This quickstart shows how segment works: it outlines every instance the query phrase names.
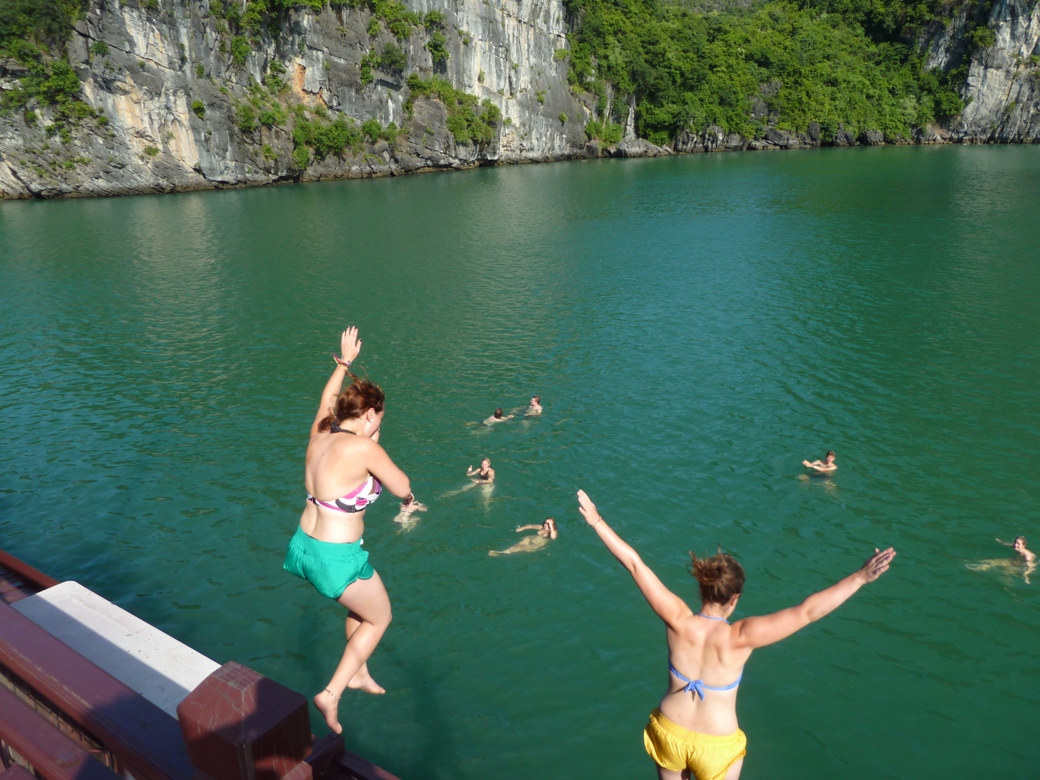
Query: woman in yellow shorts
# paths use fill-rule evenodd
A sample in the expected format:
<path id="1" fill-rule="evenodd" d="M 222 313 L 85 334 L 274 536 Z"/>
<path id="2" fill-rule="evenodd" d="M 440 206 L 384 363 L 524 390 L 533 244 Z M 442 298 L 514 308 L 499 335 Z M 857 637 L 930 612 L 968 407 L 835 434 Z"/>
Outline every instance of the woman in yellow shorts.
<path id="1" fill-rule="evenodd" d="M 659 780 L 737 780 L 746 754 L 746 737 L 738 726 L 736 714 L 737 691 L 745 664 L 754 649 L 778 642 L 833 611 L 866 583 L 874 581 L 888 568 L 896 553 L 892 548 L 873 554 L 859 570 L 824 590 L 812 595 L 799 605 L 765 616 L 745 618 L 731 625 L 728 620 L 736 607 L 745 581 L 743 567 L 724 552 L 702 560 L 691 554 L 693 574 L 700 584 L 701 609 L 695 614 L 680 597 L 669 591 L 629 545 L 608 526 L 584 491 L 578 491 L 579 510 L 613 555 L 629 572 L 651 607 L 666 625 L 669 654 L 669 686 L 657 709 L 652 712 L 643 736 L 646 749 L 657 765 Z"/>

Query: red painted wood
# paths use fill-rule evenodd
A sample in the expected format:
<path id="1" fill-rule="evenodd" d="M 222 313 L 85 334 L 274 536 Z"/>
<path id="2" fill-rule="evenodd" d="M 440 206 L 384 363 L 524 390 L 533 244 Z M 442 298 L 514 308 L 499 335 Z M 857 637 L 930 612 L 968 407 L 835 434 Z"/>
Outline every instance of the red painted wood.
<path id="1" fill-rule="evenodd" d="M 18 765 L 14 765 L 0 774 L 0 780 L 37 780 L 34 776 L 22 767 Z"/>
<path id="2" fill-rule="evenodd" d="M 123 767 L 139 780 L 187 780 L 194 775 L 176 720 L 131 690 L 35 624 L 5 604 L 0 604 L 0 664 L 115 755 Z"/>
<path id="3" fill-rule="evenodd" d="M 178 718 L 192 763 L 195 767 L 216 780 L 276 780 L 294 771 L 305 771 L 298 768 L 312 750 L 306 697 L 236 662 L 229 662 L 208 677 L 177 706 Z"/>
<path id="4" fill-rule="evenodd" d="M 60 731 L 6 688 L 0 685 L 0 737 L 42 776 L 50 780 L 116 780 L 119 776 L 92 756 L 78 744 Z M 0 777 L 7 778 L 7 771 Z"/>
<path id="5" fill-rule="evenodd" d="M 10 554 L 0 549 L 0 564 L 10 569 L 34 587 L 38 591 L 57 585 L 59 582 Z"/>
<path id="6" fill-rule="evenodd" d="M 333 761 L 333 765 L 345 769 L 355 780 L 399 780 L 398 778 L 385 770 L 355 754 L 346 751 Z"/>
<path id="7" fill-rule="evenodd" d="M 314 776 L 322 776 L 334 760 L 344 753 L 344 744 L 342 735 L 330 733 L 319 739 L 315 739 L 312 734 L 312 746 L 310 754 L 306 757 L 306 763 L 312 767 Z"/>
<path id="8" fill-rule="evenodd" d="M 36 594 L 38 591 L 26 583 L 18 576 L 12 572 L 0 568 L 0 601 L 6 604 L 11 604 L 22 599 Z"/>

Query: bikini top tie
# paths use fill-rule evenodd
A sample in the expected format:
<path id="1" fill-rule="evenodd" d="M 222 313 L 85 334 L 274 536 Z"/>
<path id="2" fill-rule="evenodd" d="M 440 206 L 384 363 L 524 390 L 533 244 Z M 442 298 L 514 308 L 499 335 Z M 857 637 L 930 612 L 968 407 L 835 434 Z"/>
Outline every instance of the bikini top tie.
<path id="1" fill-rule="evenodd" d="M 712 686 L 705 683 L 702 679 L 693 680 L 680 673 L 670 661 L 669 668 L 670 673 L 680 680 L 686 683 L 682 690 L 683 694 L 693 692 L 703 700 L 705 690 L 714 691 L 726 691 L 737 687 L 741 681 L 743 672 L 743 668 L 735 681 L 729 685 L 723 686 Z M 698 612 L 696 616 L 711 620 L 723 621 L 729 624 L 729 621 L 724 618 L 709 616 Z"/>

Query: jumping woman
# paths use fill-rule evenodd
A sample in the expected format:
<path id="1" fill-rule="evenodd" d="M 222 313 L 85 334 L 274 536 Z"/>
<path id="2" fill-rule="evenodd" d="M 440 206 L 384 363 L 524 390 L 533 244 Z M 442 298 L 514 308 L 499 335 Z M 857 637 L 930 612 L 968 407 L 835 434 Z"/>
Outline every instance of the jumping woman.
<path id="1" fill-rule="evenodd" d="M 740 564 L 724 552 L 702 560 L 692 555 L 692 571 L 700 585 L 701 609 L 695 614 L 682 599 L 667 589 L 633 549 L 608 526 L 584 491 L 578 491 L 579 510 L 613 555 L 629 571 L 647 602 L 666 625 L 669 656 L 668 688 L 657 709 L 652 712 L 644 734 L 644 746 L 657 765 L 659 780 L 738 780 L 746 750 L 746 737 L 739 728 L 736 713 L 737 690 L 746 662 L 754 649 L 778 642 L 833 611 L 867 583 L 876 580 L 889 566 L 896 553 L 891 547 L 870 557 L 860 569 L 796 606 L 765 616 L 744 618 L 731 625 L 728 620 L 735 609 L 744 585 L 744 572 Z"/>
<path id="2" fill-rule="evenodd" d="M 320 594 L 337 601 L 347 609 L 345 650 L 328 685 L 312 699 L 334 733 L 343 732 L 338 720 L 338 702 L 346 687 L 374 694 L 386 693 L 369 674 L 367 661 L 391 621 L 391 604 L 382 581 L 368 561 L 368 553 L 362 549 L 365 509 L 379 497 L 383 487 L 402 499 L 405 507 L 417 506 L 407 475 L 396 466 L 378 442 L 386 398 L 380 386 L 350 374 L 349 367 L 362 348 L 356 327 L 350 327 L 341 336 L 341 357 L 334 357 L 337 366 L 324 389 L 306 453 L 305 480 L 307 499 L 298 529 L 290 542 L 283 568 L 309 581 Z M 353 382 L 340 393 L 345 378 L 350 377 Z"/>

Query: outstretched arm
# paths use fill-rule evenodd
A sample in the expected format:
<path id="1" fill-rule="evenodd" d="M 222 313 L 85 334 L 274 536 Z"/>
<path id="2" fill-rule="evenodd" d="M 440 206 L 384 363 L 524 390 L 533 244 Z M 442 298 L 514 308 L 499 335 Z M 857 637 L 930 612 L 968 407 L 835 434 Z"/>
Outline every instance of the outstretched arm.
<path id="1" fill-rule="evenodd" d="M 593 528 L 608 549 L 629 572 L 650 606 L 661 619 L 671 628 L 677 629 L 681 621 L 692 615 L 692 610 L 676 595 L 667 589 L 652 570 L 644 564 L 634 549 L 623 540 L 607 525 L 591 500 L 583 490 L 579 490 L 577 494 L 579 502 L 579 510 L 589 526 Z"/>
<path id="2" fill-rule="evenodd" d="M 517 526 L 515 530 L 517 532 L 521 532 L 527 530 L 541 530 L 542 526 L 541 524 L 529 524 L 527 525 Z"/>
<path id="3" fill-rule="evenodd" d="M 343 381 L 346 376 L 347 369 L 360 352 L 362 342 L 358 337 L 358 329 L 354 325 L 344 330 L 341 336 L 341 352 L 339 357 L 333 356 L 336 363 L 336 367 L 322 392 L 321 398 L 316 417 L 311 427 L 311 435 L 315 434 L 321 420 L 328 416 L 342 388 Z"/>
<path id="4" fill-rule="evenodd" d="M 896 553 L 892 547 L 882 551 L 877 551 L 855 572 L 828 588 L 812 595 L 799 605 L 765 616 L 747 618 L 736 623 L 738 645 L 752 649 L 778 642 L 828 614 L 845 602 L 864 585 L 875 580 L 887 570 Z"/>

